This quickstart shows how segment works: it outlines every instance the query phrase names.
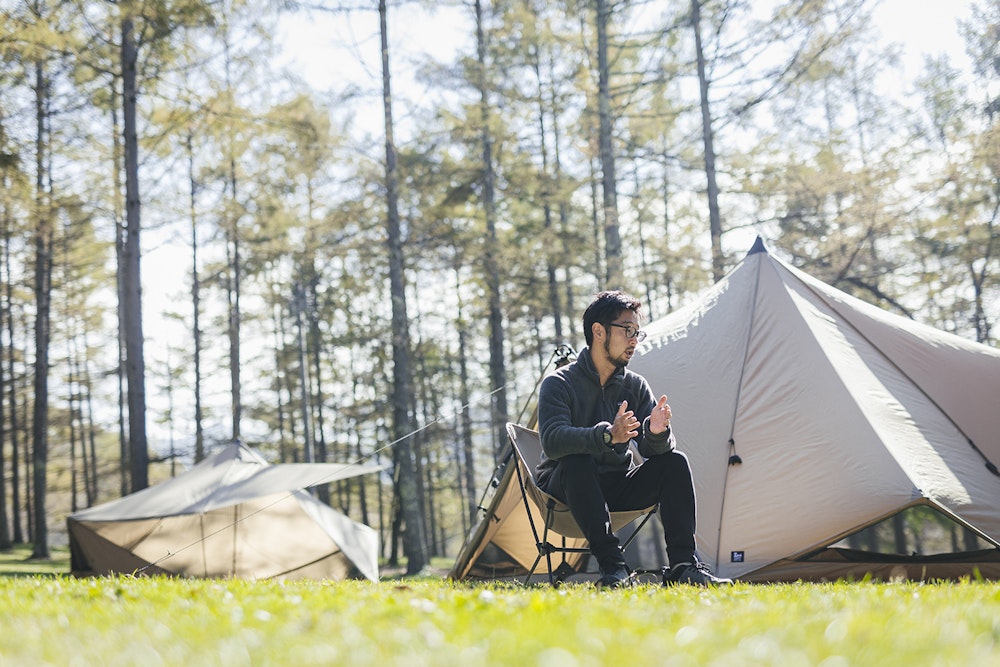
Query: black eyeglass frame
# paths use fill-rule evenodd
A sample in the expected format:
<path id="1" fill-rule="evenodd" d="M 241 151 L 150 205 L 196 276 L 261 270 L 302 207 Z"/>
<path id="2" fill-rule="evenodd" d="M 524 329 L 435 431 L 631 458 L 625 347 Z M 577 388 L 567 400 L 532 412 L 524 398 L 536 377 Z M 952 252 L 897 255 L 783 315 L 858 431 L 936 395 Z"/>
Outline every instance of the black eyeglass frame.
<path id="1" fill-rule="evenodd" d="M 615 327 L 623 329 L 626 337 L 626 339 L 636 338 L 638 343 L 644 341 L 647 336 L 647 333 L 631 324 L 622 324 L 611 322 L 607 326 Z"/>

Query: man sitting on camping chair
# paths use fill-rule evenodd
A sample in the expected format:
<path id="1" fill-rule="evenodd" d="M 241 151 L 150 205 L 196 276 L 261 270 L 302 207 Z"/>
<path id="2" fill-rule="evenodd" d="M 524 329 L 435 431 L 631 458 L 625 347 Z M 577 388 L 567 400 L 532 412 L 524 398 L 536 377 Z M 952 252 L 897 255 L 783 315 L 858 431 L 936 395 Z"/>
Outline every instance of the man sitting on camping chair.
<path id="1" fill-rule="evenodd" d="M 670 425 L 671 410 L 664 395 L 657 402 L 646 379 L 626 367 L 646 334 L 639 329 L 641 303 L 620 291 L 600 292 L 582 316 L 586 346 L 575 361 L 546 377 L 541 384 L 538 404 L 539 432 L 544 456 L 537 470 L 538 487 L 565 503 L 585 536 L 600 569 L 599 587 L 618 587 L 632 584 L 633 574 L 626 563 L 617 537 L 611 532 L 609 511 L 630 510 L 659 504 L 670 568 L 663 582 L 714 585 L 732 581 L 715 577 L 695 556 L 695 493 L 687 456 L 677 451 Z M 634 461 L 629 444 L 634 441 L 645 462 Z"/>

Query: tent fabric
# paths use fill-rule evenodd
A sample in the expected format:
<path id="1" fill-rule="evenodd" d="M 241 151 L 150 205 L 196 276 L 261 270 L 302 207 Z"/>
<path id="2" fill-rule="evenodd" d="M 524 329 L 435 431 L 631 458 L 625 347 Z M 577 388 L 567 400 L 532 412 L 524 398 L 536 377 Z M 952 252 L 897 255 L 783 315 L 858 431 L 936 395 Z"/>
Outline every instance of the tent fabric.
<path id="1" fill-rule="evenodd" d="M 521 479 L 527 479 L 531 476 L 522 459 L 511 452 L 499 466 L 487 490 L 488 500 L 484 498 L 479 519 L 473 526 L 449 574 L 450 579 L 461 580 L 467 578 L 490 579 L 502 579 L 527 576 L 538 555 L 535 536 L 531 528 L 531 521 L 540 531 L 545 518 L 535 502 L 525 504 L 520 491 L 516 466 L 520 466 Z M 564 553 L 558 558 L 551 574 L 561 573 L 560 566 L 576 573 L 585 565 L 586 554 Z M 555 531 L 549 531 L 559 537 L 565 537 L 565 541 L 558 541 L 567 548 L 583 548 L 587 543 L 585 539 L 561 535 Z M 550 572 L 546 560 L 542 559 L 535 570 L 535 574 L 548 576 Z"/>
<path id="2" fill-rule="evenodd" d="M 382 466 L 327 463 L 270 465 L 258 454 L 241 443 L 231 443 L 184 474 L 122 498 L 75 513 L 67 519 L 74 573 L 80 575 L 136 572 L 197 577 L 233 577 L 262 579 L 327 578 L 342 579 L 353 575 L 378 580 L 378 534 L 372 528 L 356 522 L 317 500 L 303 488 L 380 471 Z"/>
<path id="3" fill-rule="evenodd" d="M 649 333 L 629 367 L 647 378 L 656 394 L 669 396 L 679 449 L 687 454 L 694 472 L 697 498 L 697 544 L 700 558 L 721 576 L 751 581 L 815 580 L 865 577 L 954 578 L 972 575 L 1000 578 L 998 548 L 952 554 L 884 556 L 860 551 L 848 557 L 838 544 L 848 536 L 917 505 L 927 505 L 994 547 L 1000 547 L 1000 403 L 1000 351 L 895 315 L 842 292 L 770 255 L 760 238 L 741 263 L 695 301 L 643 327 Z M 532 550 L 529 528 L 508 526 L 516 520 L 491 501 L 463 549 L 451 576 L 477 572 L 481 552 L 493 553 L 498 524 Z M 509 503 L 505 474 L 493 497 Z M 500 543 L 506 553 L 518 548 L 509 540 Z"/>
<path id="4" fill-rule="evenodd" d="M 648 337 L 629 367 L 647 377 L 655 393 L 669 395 L 679 447 L 690 458 L 696 481 L 699 555 L 721 576 L 751 578 L 752 573 L 829 545 L 856 530 L 919 501 L 935 506 L 995 544 L 1000 540 L 1000 481 L 994 465 L 1000 458 L 1000 410 L 1000 351 L 883 311 L 815 279 L 768 254 L 759 240 L 747 257 L 700 300 L 646 326 Z M 742 463 L 729 463 L 734 454 Z"/>
<path id="5" fill-rule="evenodd" d="M 744 581 L 755 583 L 765 583 L 834 580 L 841 579 L 856 580 L 866 576 L 878 580 L 957 580 L 964 577 L 979 576 L 985 579 L 1000 579 L 1000 558 L 996 549 L 976 551 L 966 555 L 942 557 L 937 556 L 915 557 L 888 560 L 874 557 L 871 553 L 836 549 L 826 550 L 823 558 L 814 560 L 801 560 L 783 559 L 739 578 Z"/>

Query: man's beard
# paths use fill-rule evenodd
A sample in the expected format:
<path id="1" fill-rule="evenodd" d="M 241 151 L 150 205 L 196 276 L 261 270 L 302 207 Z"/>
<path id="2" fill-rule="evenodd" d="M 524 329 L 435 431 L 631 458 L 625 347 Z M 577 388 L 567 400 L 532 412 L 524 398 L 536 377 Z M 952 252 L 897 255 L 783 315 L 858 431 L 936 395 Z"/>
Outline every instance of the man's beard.
<path id="1" fill-rule="evenodd" d="M 611 356 L 610 349 L 610 338 L 605 338 L 604 347 L 607 357 L 617 369 L 625 369 L 629 363 L 630 359 L 623 354 L 616 358 Z"/>

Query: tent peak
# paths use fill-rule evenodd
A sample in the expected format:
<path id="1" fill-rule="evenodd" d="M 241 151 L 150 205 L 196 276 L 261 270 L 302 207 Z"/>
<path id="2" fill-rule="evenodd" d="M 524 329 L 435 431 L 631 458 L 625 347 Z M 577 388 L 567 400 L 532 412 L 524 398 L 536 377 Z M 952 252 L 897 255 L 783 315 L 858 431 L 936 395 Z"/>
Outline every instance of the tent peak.
<path id="1" fill-rule="evenodd" d="M 748 251 L 747 256 L 762 252 L 767 254 L 767 250 L 764 244 L 763 238 L 759 235 L 758 235 L 751 249 Z"/>

